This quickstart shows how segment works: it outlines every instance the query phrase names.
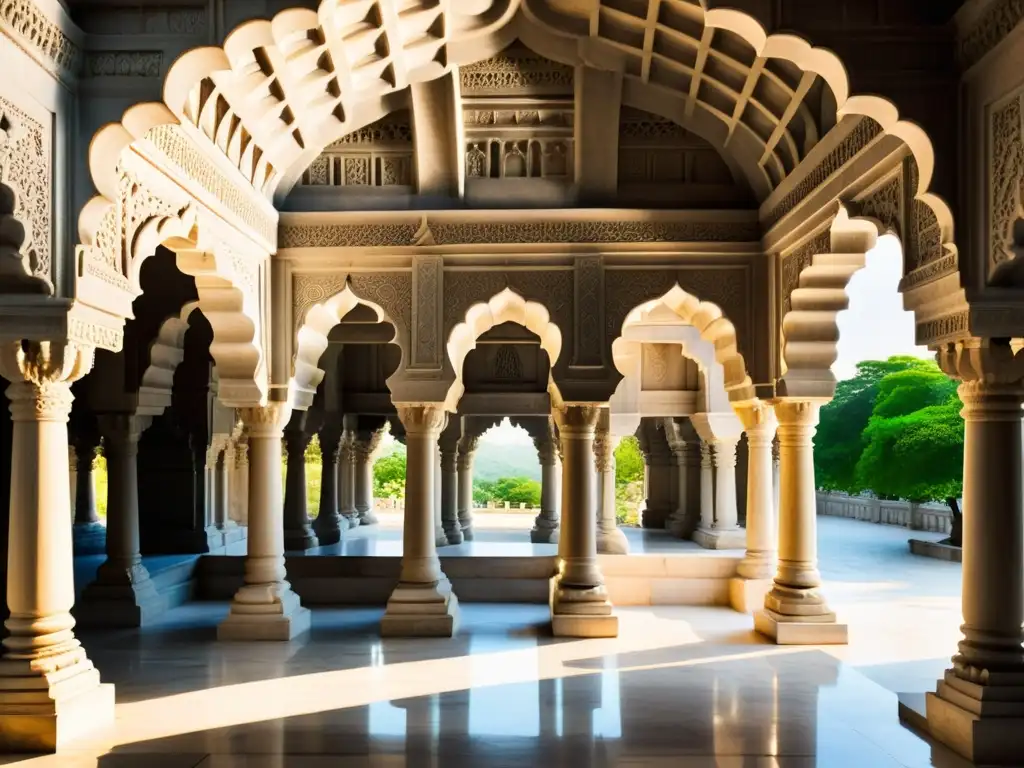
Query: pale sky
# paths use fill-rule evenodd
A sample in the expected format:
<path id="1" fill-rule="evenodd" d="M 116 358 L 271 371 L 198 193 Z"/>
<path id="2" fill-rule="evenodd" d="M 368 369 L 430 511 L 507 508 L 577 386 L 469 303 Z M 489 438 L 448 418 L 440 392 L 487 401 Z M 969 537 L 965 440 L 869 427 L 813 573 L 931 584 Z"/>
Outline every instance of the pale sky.
<path id="1" fill-rule="evenodd" d="M 898 292 L 898 285 L 902 275 L 902 255 L 898 239 L 892 236 L 884 236 L 867 256 L 867 266 L 855 274 L 847 289 L 850 300 L 849 309 L 839 314 L 838 323 L 840 334 L 837 360 L 831 369 L 839 380 L 853 378 L 856 363 L 868 359 L 883 360 L 894 355 L 911 355 L 934 360 L 934 355 L 927 348 L 915 345 L 914 315 L 903 309 L 902 297 Z"/>

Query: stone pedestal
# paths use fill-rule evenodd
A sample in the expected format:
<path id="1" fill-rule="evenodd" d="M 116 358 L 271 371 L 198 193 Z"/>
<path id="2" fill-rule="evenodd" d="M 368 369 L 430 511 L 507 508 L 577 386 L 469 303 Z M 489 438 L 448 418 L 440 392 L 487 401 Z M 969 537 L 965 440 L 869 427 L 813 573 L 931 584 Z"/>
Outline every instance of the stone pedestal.
<path id="1" fill-rule="evenodd" d="M 108 477 L 106 560 L 100 566 L 95 580 L 85 588 L 75 612 L 78 622 L 84 626 L 137 627 L 153 622 L 166 608 L 142 561 L 140 550 L 137 468 L 138 440 L 149 419 L 125 413 L 100 415 L 99 422 L 105 443 Z"/>
<path id="2" fill-rule="evenodd" d="M 457 629 L 458 619 L 457 599 L 446 576 L 442 572 L 436 550 L 434 530 L 434 459 L 438 437 L 446 422 L 446 415 L 441 404 L 398 404 L 398 413 L 406 432 L 407 457 L 406 500 L 403 531 L 403 552 L 399 582 L 388 601 L 381 627 L 383 636 L 453 636 Z"/>
<path id="3" fill-rule="evenodd" d="M 233 599 L 228 617 L 218 626 L 218 640 L 289 640 L 306 631 L 310 625 L 310 612 L 304 608 L 286 580 L 280 459 L 283 427 L 289 417 L 289 407 L 283 403 L 272 402 L 266 406 L 240 409 L 239 414 L 249 431 L 249 459 L 250 473 L 247 555 L 245 562 L 245 582 Z"/>
<path id="4" fill-rule="evenodd" d="M 553 635 L 561 637 L 614 637 L 618 635 L 618 617 L 614 616 L 597 560 L 596 537 L 597 511 L 595 497 L 594 444 L 595 432 L 602 409 L 596 404 L 566 403 L 556 408 L 555 415 L 561 442 L 563 461 L 562 532 L 559 541 L 559 558 L 558 573 L 551 579 L 549 600 Z"/>
<path id="5" fill-rule="evenodd" d="M 622 555 L 629 553 L 629 546 L 625 534 L 618 526 L 616 513 L 615 480 L 615 458 L 614 451 L 618 439 L 609 432 L 606 424 L 599 423 L 594 442 L 595 469 L 597 474 L 598 502 L 597 519 L 597 535 L 596 544 L 598 553 Z M 605 416 L 608 409 L 604 409 Z"/>
<path id="6" fill-rule="evenodd" d="M 338 476 L 338 464 L 339 444 L 341 436 L 340 431 L 337 427 L 326 427 L 319 432 L 322 465 L 321 480 L 321 489 L 318 512 L 312 526 L 320 545 L 325 546 L 340 543 L 343 531 L 348 529 L 348 521 L 341 517 L 337 480 Z"/>
<path id="7" fill-rule="evenodd" d="M 284 501 L 283 523 L 284 531 L 284 547 L 286 551 L 303 551 L 317 547 L 319 542 L 312 529 L 307 507 L 307 488 L 305 468 L 305 452 L 311 438 L 310 434 L 305 431 L 305 412 L 297 412 L 292 417 L 292 421 L 284 431 L 284 436 L 287 453 L 286 483 Z"/>
<path id="8" fill-rule="evenodd" d="M 384 434 L 382 429 L 374 430 L 360 430 L 354 437 L 352 448 L 354 460 L 354 497 L 355 508 L 361 525 L 373 525 L 379 522 L 373 508 L 373 473 L 374 455 Z"/>
<path id="9" fill-rule="evenodd" d="M 1022 405 L 1024 398 L 1024 352 L 1014 356 L 1009 344 L 973 341 L 954 346 L 939 358 L 944 371 L 963 380 L 959 388 L 965 424 L 963 500 L 963 535 L 962 638 L 951 667 L 925 702 L 929 734 L 975 763 L 983 765 L 1018 766 L 1024 764 L 1024 532 L 1024 479 L 1022 475 Z"/>
<path id="10" fill-rule="evenodd" d="M 775 402 L 780 450 L 780 507 L 778 568 L 772 588 L 766 597 L 764 610 L 755 613 L 755 629 L 780 644 L 816 645 L 821 644 L 846 644 L 848 636 L 847 626 L 837 622 L 821 591 L 821 578 L 817 567 L 816 504 L 813 457 L 813 435 L 817 424 L 820 402 L 784 399 Z"/>
<path id="11" fill-rule="evenodd" d="M 772 446 L 777 425 L 772 407 L 760 401 L 739 406 L 736 410 L 746 430 L 748 447 L 747 486 L 746 553 L 737 570 L 739 575 L 730 582 L 730 602 L 734 609 L 746 613 L 752 613 L 763 608 L 765 597 L 772 585 L 772 578 L 776 565 L 776 533 L 772 462 Z"/>
<path id="12" fill-rule="evenodd" d="M 457 457 L 457 501 L 459 525 L 464 541 L 472 541 L 474 537 L 473 516 L 474 503 L 473 496 L 473 462 L 478 438 L 474 436 L 463 436 L 459 442 Z"/>
<path id="13" fill-rule="evenodd" d="M 529 536 L 532 543 L 557 543 L 559 539 L 561 491 L 561 471 L 557 439 L 554 433 L 553 425 L 549 420 L 542 434 L 535 436 L 533 440 L 536 448 L 541 469 L 541 508 Z"/>
<path id="14" fill-rule="evenodd" d="M 70 383 L 86 374 L 92 364 L 94 350 L 70 344 L 33 342 L 5 344 L 0 351 L 0 375 L 13 382 L 7 390 L 13 422 L 9 542 L 7 574 L 7 603 L 10 611 L 0 661 L 0 752 L 52 752 L 114 723 L 114 686 L 100 684 L 100 676 L 73 633 L 75 622 L 70 612 L 74 602 L 71 515 L 69 486 L 67 424 L 72 402 Z"/>

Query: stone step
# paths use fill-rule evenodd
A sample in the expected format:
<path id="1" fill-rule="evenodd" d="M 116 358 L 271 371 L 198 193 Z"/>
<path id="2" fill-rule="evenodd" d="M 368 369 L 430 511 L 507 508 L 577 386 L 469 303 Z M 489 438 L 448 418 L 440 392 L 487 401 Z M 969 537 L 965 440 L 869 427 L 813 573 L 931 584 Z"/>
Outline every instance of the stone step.
<path id="1" fill-rule="evenodd" d="M 170 562 L 165 565 L 160 562 L 162 558 L 154 558 L 155 562 L 149 562 L 150 558 L 146 559 L 146 564 L 149 571 L 151 580 L 168 609 L 182 605 L 193 599 L 195 588 L 195 572 L 201 556 L 197 555 L 175 562 Z"/>
<path id="2" fill-rule="evenodd" d="M 599 556 L 611 600 L 618 605 L 729 605 L 729 580 L 735 576 L 741 552 L 700 552 L 677 555 L 659 555 Z M 289 581 L 305 605 L 384 605 L 398 580 L 401 558 L 381 556 L 294 556 L 285 558 Z M 455 556 L 441 558 L 442 566 L 461 602 L 508 602 L 545 604 L 548 599 L 548 583 L 556 570 L 556 558 L 552 556 L 514 557 L 478 557 Z M 201 558 L 196 571 L 196 600 L 229 600 L 242 583 L 244 561 L 241 557 L 206 555 Z"/>

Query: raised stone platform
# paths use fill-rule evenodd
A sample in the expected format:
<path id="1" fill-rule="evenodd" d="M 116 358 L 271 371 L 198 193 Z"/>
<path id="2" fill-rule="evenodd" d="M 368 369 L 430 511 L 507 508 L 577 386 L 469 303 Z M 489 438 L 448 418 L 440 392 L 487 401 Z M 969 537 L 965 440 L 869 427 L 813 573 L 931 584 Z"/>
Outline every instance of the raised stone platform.
<path id="1" fill-rule="evenodd" d="M 919 539 L 909 539 L 909 547 L 912 554 L 950 562 L 962 563 L 962 548 L 939 542 Z"/>

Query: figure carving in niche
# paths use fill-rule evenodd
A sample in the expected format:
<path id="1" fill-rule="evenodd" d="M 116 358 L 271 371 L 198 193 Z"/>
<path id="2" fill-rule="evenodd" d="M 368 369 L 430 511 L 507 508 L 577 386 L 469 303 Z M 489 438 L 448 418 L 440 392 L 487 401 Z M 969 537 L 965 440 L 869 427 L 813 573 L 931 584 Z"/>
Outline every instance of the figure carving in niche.
<path id="1" fill-rule="evenodd" d="M 494 379 L 503 381 L 518 380 L 523 378 L 522 362 L 514 345 L 507 344 L 499 345 L 494 362 Z"/>
<path id="2" fill-rule="evenodd" d="M 527 158 L 520 148 L 518 143 L 512 143 L 507 150 L 505 157 L 504 168 L 504 178 L 527 178 Z"/>
<path id="3" fill-rule="evenodd" d="M 566 150 L 564 143 L 559 142 L 547 145 L 543 160 L 543 175 L 546 177 L 555 177 L 567 175 Z"/>
<path id="4" fill-rule="evenodd" d="M 467 153 L 466 162 L 467 176 L 474 178 L 484 178 L 486 175 L 486 155 L 479 144 L 473 144 Z"/>

